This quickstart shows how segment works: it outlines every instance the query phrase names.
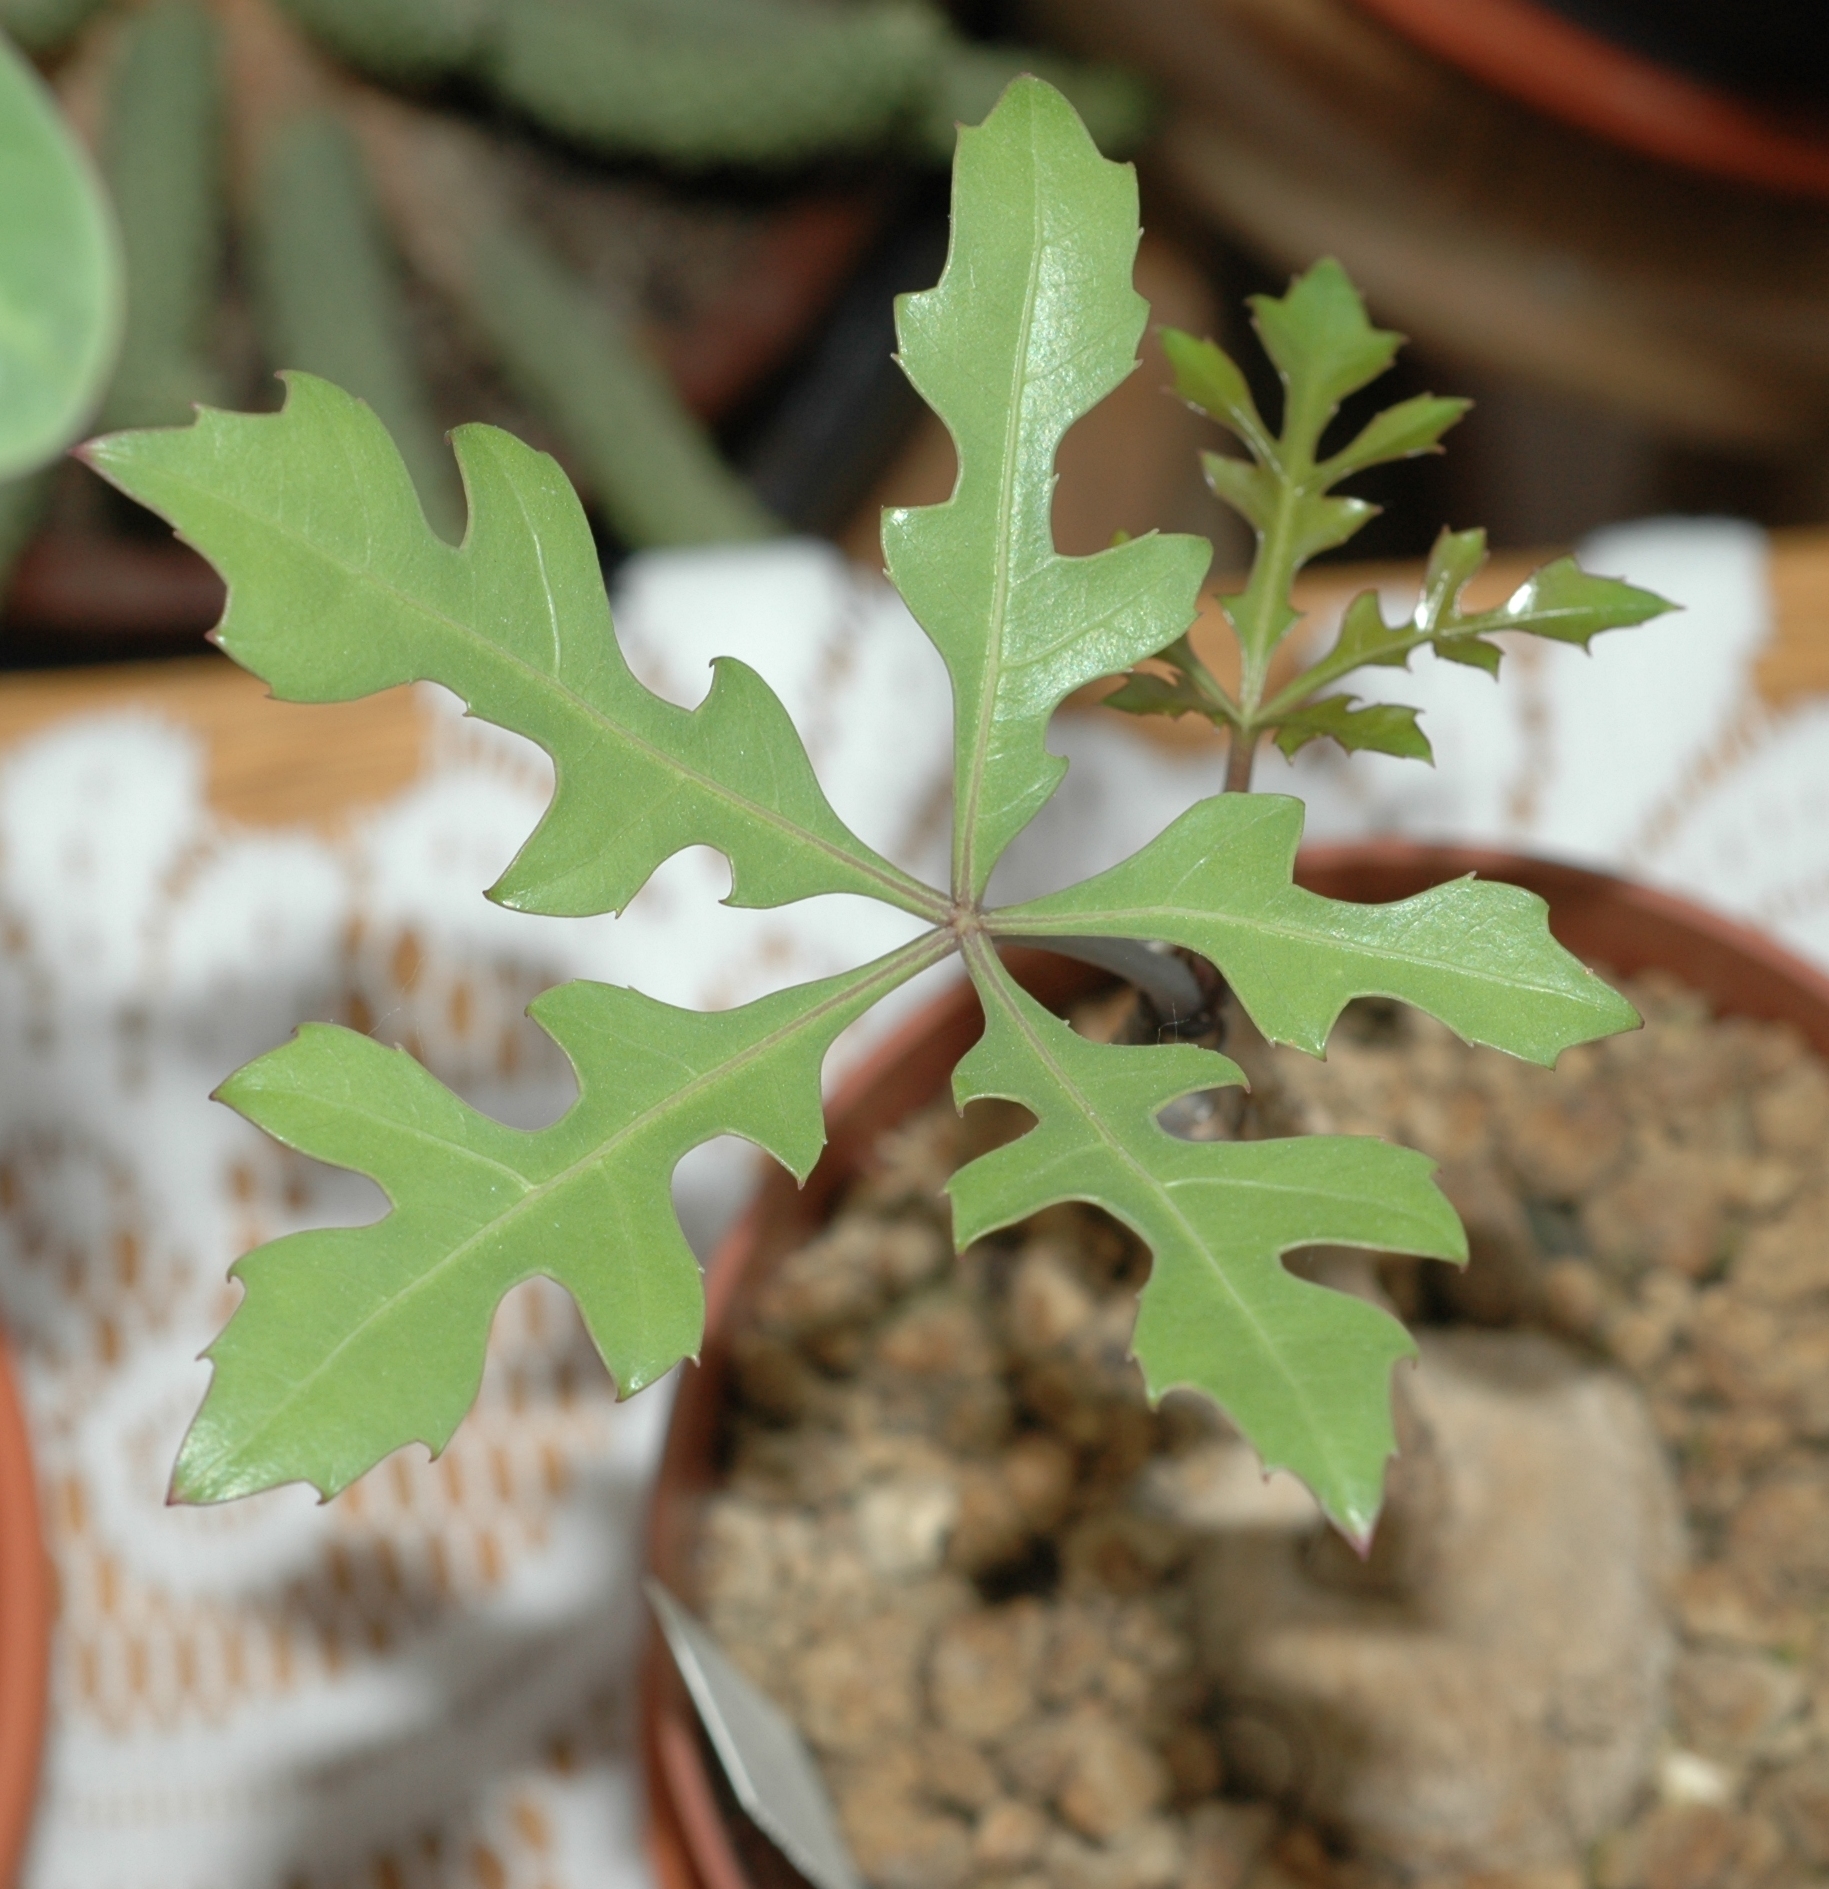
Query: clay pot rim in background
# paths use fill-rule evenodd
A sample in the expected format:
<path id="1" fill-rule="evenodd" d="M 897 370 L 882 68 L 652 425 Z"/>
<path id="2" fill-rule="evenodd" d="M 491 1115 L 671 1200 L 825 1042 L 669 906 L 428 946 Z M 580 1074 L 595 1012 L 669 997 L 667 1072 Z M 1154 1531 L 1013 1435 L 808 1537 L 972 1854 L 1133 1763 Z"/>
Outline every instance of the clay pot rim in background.
<path id="1" fill-rule="evenodd" d="M 1800 117 L 1781 115 L 1602 36 L 1532 0 L 1356 0 L 1359 5 L 1420 47 L 1495 89 L 1609 142 L 1693 170 L 1779 192 L 1820 199 L 1829 195 L 1829 131 Z"/>
<path id="2" fill-rule="evenodd" d="M 1467 873 L 1523 886 L 1548 900 L 1554 934 L 1569 948 L 1622 976 L 1661 968 L 1709 998 L 1719 1013 L 1794 1024 L 1816 1052 L 1829 1057 L 1829 978 L 1758 932 L 1669 894 L 1585 869 L 1489 849 L 1380 842 L 1304 849 L 1295 872 L 1300 884 L 1329 896 L 1371 903 L 1392 902 Z M 827 1109 L 828 1145 L 803 1191 L 779 1168 L 770 1169 L 749 1209 L 721 1243 L 709 1269 L 705 1339 L 700 1367 L 681 1378 L 650 1505 L 646 1564 L 660 1580 L 690 1603 L 690 1553 L 699 1499 L 712 1487 L 733 1316 L 754 1273 L 808 1236 L 868 1158 L 879 1134 L 936 1095 L 982 1026 L 975 992 L 964 980 L 893 1034 L 843 1085 Z M 703 1739 L 692 1705 L 656 1632 L 650 1626 L 641 1673 L 641 1735 L 648 1804 L 650 1854 L 663 1889 L 758 1889 L 727 1811 L 728 1792 Z M 1111 980 L 1105 974 L 1039 953 L 1025 953 L 1020 974 L 1043 1001 L 1059 1001 Z M 782 1860 L 779 1881 L 800 1881 Z"/>
<path id="3" fill-rule="evenodd" d="M 35 1474 L 22 1407 L 3 1347 L 0 1343 L 0 1885 L 12 1885 L 21 1862 L 35 1802 L 45 1713 L 51 1607 L 49 1568 L 39 1522 Z"/>

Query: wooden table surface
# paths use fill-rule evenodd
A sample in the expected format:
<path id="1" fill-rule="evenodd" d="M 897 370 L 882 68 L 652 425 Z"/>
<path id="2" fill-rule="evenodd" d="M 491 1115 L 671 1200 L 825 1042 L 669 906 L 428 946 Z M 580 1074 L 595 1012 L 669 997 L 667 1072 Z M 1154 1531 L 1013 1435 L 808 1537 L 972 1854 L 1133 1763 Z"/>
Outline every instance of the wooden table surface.
<path id="1" fill-rule="evenodd" d="M 351 703 L 307 706 L 273 701 L 262 683 L 220 657 L 204 656 L 159 662 L 0 675 L 0 749 L 60 720 L 98 710 L 133 706 L 195 728 L 208 744 L 208 798 L 217 812 L 241 824 L 333 826 L 401 791 L 424 766 L 428 733 L 424 713 L 410 689 L 398 689 Z M 1774 533 L 1772 542 L 1773 638 L 1756 671 L 1761 694 L 1775 706 L 1829 690 L 1829 528 Z M 1304 577 L 1297 600 L 1316 614 L 1332 613 L 1366 584 L 1416 583 L 1417 566 L 1359 564 L 1322 567 Z M 1542 557 L 1504 552 L 1496 556 L 1469 592 L 1475 603 L 1499 601 Z M 1177 744 L 1220 740 L 1204 723 L 1148 718 L 1137 725 L 1155 738 Z M 1216 607 L 1209 605 L 1194 635 L 1218 669 L 1227 667 Z"/>

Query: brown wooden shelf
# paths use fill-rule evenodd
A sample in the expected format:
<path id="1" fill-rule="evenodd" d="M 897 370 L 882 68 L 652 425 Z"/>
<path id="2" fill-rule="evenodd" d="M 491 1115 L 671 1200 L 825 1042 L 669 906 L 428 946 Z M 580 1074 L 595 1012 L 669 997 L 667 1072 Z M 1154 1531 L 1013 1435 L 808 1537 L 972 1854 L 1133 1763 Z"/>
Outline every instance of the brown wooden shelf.
<path id="1" fill-rule="evenodd" d="M 408 688 L 348 703 L 305 706 L 274 701 L 260 681 L 216 655 L 157 662 L 0 675 L 0 749 L 61 720 L 108 709 L 136 707 L 195 729 L 208 743 L 210 803 L 224 816 L 247 824 L 336 826 L 354 812 L 383 802 L 409 784 L 425 766 L 426 717 Z M 1775 633 L 1756 670 L 1760 692 L 1774 707 L 1829 692 L 1829 528 L 1774 533 L 1770 554 Z M 1297 600 L 1317 616 L 1334 613 L 1361 588 L 1419 583 L 1420 565 L 1362 564 L 1323 567 L 1303 577 Z M 1469 589 L 1472 602 L 1500 601 L 1547 554 L 1500 553 Z M 1148 718 L 1135 725 L 1159 740 L 1179 745 L 1221 740 L 1205 723 Z M 1222 674 L 1229 665 L 1217 606 L 1209 600 L 1194 639 Z"/>

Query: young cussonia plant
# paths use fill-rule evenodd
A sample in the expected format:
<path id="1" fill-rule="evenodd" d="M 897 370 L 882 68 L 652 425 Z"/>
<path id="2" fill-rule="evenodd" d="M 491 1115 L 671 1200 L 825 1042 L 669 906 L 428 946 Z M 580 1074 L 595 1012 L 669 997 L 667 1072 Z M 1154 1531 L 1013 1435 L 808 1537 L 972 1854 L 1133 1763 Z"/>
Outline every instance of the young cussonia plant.
<path id="1" fill-rule="evenodd" d="M 1494 610 L 1462 611 L 1461 593 L 1486 559 L 1484 531 L 1442 532 L 1433 550 L 1418 603 L 1407 623 L 1386 625 L 1375 591 L 1358 594 L 1345 612 L 1332 648 L 1277 689 L 1270 688 L 1272 658 L 1300 617 L 1289 596 L 1293 578 L 1309 559 L 1352 538 L 1378 508 L 1333 488 L 1371 466 L 1434 452 L 1470 402 L 1421 394 L 1375 415 L 1354 438 L 1324 457 L 1320 443 L 1342 400 L 1381 376 L 1391 364 L 1403 337 L 1371 327 L 1355 288 L 1337 263 L 1323 259 L 1279 298 L 1253 297 L 1254 325 L 1285 390 L 1281 434 L 1267 427 L 1236 364 L 1212 342 L 1170 329 L 1163 337 L 1179 397 L 1233 434 L 1250 456 L 1202 455 L 1208 484 L 1257 534 L 1257 553 L 1244 591 L 1222 599 L 1241 656 L 1238 693 L 1227 690 L 1183 637 L 1156 654 L 1158 668 L 1135 671 L 1105 705 L 1137 714 L 1202 715 L 1231 734 L 1227 787 L 1246 788 L 1257 744 L 1268 735 L 1287 756 L 1323 736 L 1345 747 L 1430 761 L 1433 753 L 1411 707 L 1326 692 L 1359 668 L 1402 666 L 1424 645 L 1443 659 L 1497 674 L 1503 653 L 1493 633 L 1524 632 L 1585 647 L 1603 630 L 1639 624 L 1669 608 L 1661 598 L 1615 580 L 1590 575 L 1565 556 L 1540 569 Z"/>
<path id="2" fill-rule="evenodd" d="M 492 1308 L 516 1281 L 545 1273 L 571 1290 L 624 1395 L 696 1352 L 703 1318 L 700 1275 L 669 1204 L 671 1171 L 687 1149 L 721 1133 L 746 1136 L 804 1178 L 823 1144 L 818 1072 L 834 1036 L 886 992 L 956 951 L 981 995 L 988 1027 L 955 1073 L 956 1098 L 1007 1097 L 1038 1118 L 1028 1135 L 964 1167 L 950 1188 L 962 1244 L 1066 1199 L 1109 1209 L 1153 1250 L 1134 1343 L 1152 1394 L 1189 1384 L 1216 1398 L 1271 1465 L 1294 1470 L 1353 1537 L 1372 1529 L 1393 1438 L 1388 1374 L 1411 1341 L 1383 1310 L 1292 1276 L 1282 1256 L 1317 1241 L 1461 1260 L 1465 1237 L 1422 1155 L 1360 1137 L 1200 1143 L 1172 1138 L 1157 1118 L 1176 1097 L 1243 1081 L 1226 1057 L 1196 1045 L 1120 1046 L 1085 1041 L 1018 987 L 998 956 L 1005 938 L 1170 941 L 1210 958 L 1267 1037 L 1318 1053 L 1344 1003 L 1374 993 L 1422 1006 L 1465 1037 L 1539 1061 L 1635 1021 L 1630 1006 L 1551 941 L 1541 901 L 1509 886 L 1461 881 L 1389 907 L 1333 903 L 1291 884 L 1301 805 L 1268 795 L 1209 798 L 1113 872 L 1026 907 L 986 909 L 991 868 L 1062 778 L 1044 732 L 1066 695 L 1173 646 L 1192 620 L 1210 549 L 1195 537 L 1150 535 L 1080 559 L 1058 554 L 1049 531 L 1055 453 L 1066 428 L 1131 372 L 1147 309 L 1130 284 L 1138 227 L 1133 173 L 1101 158 L 1065 99 L 1025 78 L 958 144 L 951 253 L 939 286 L 899 304 L 901 361 L 956 441 L 959 482 L 947 503 L 886 515 L 890 573 L 951 672 L 955 709 L 955 845 L 947 890 L 917 882 L 858 840 L 828 805 L 782 707 L 754 672 L 727 658 L 695 711 L 646 692 L 619 654 L 584 514 L 553 462 L 486 426 L 455 435 L 471 520 L 460 548 L 430 532 L 399 456 L 371 412 L 327 383 L 295 375 L 280 415 L 202 414 L 193 428 L 113 436 L 87 449 L 94 465 L 205 552 L 231 587 L 221 643 L 287 700 L 342 700 L 422 677 L 452 688 L 476 714 L 535 739 L 556 763 L 553 805 L 490 895 L 514 909 L 571 915 L 621 909 L 665 858 L 694 843 L 727 855 L 735 905 L 770 906 L 831 891 L 875 896 L 925 922 L 914 941 L 862 968 L 715 1015 L 674 1009 L 631 990 L 582 981 L 548 991 L 532 1009 L 575 1066 L 580 1099 L 554 1126 L 527 1133 L 486 1120 L 399 1051 L 317 1024 L 229 1080 L 222 1098 L 293 1148 L 377 1179 L 393 1207 L 373 1226 L 295 1233 L 238 1262 L 245 1298 L 210 1351 L 215 1375 L 174 1472 L 179 1499 L 214 1501 L 300 1478 L 331 1494 L 410 1440 L 442 1449 L 476 1392 Z M 1313 372 L 1300 335 L 1288 343 L 1293 383 Z"/>

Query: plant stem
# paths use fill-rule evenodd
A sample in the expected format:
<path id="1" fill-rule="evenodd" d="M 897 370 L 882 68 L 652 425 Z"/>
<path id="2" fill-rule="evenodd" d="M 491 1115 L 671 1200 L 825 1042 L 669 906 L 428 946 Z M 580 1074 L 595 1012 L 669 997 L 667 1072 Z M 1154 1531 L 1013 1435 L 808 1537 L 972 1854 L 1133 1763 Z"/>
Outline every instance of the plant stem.
<path id="1" fill-rule="evenodd" d="M 1248 792 L 1250 788 L 1257 737 L 1236 726 L 1231 730 L 1224 792 Z"/>

